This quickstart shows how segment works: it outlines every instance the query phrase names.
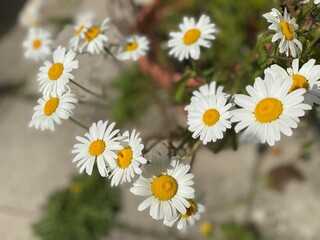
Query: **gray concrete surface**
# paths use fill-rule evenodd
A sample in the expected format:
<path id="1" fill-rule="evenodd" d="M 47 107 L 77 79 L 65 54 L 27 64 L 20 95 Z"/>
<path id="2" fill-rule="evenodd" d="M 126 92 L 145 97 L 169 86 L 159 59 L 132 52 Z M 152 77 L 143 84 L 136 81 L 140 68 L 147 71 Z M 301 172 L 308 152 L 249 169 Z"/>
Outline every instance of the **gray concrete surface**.
<path id="1" fill-rule="evenodd" d="M 319 143 L 315 143 L 310 150 L 310 160 L 302 161 L 300 156 L 302 144 L 314 138 L 315 132 L 305 122 L 294 134 L 293 138 L 284 138 L 275 148 L 268 150 L 263 157 L 259 175 L 252 181 L 252 170 L 259 158 L 253 145 L 243 144 L 237 151 L 227 150 L 218 154 L 214 154 L 205 148 L 200 148 L 193 168 L 197 196 L 207 209 L 200 222 L 190 229 L 187 235 L 163 226 L 162 223 L 151 219 L 146 211 L 139 213 L 137 208 L 142 198 L 133 195 L 128 191 L 130 184 L 124 185 L 121 189 L 124 199 L 124 204 L 118 217 L 128 228 L 116 229 L 111 232 L 109 239 L 149 239 L 200 239 L 198 228 L 202 221 L 210 220 L 216 225 L 232 219 L 241 222 L 254 221 L 262 232 L 276 240 L 318 240 L 320 232 L 320 174 Z M 76 135 L 81 135 L 83 130 L 71 122 L 66 121 L 53 133 L 37 131 L 27 127 L 32 115 L 32 110 L 35 103 L 22 97 L 15 98 L 5 95 L 0 98 L 0 240 L 31 240 L 36 239 L 29 226 L 43 214 L 43 207 L 50 193 L 67 185 L 72 174 L 77 171 L 71 161 L 73 157 L 70 153 Z M 35 78 L 39 65 L 24 59 L 20 47 L 26 32 L 21 27 L 15 27 L 0 40 L 1 63 L 0 68 L 0 85 L 7 83 L 18 83 L 27 79 L 27 93 L 37 94 L 37 84 Z M 121 71 L 113 61 L 100 56 L 88 57 L 79 55 L 80 67 L 75 73 L 77 80 L 85 86 L 99 93 L 105 89 L 109 81 Z M 305 181 L 290 181 L 282 193 L 269 188 L 265 182 L 266 174 L 273 168 L 284 164 L 292 164 L 304 174 Z M 95 7 L 100 20 L 106 14 L 110 14 L 120 26 L 128 26 L 123 32 L 129 32 L 133 25 L 131 8 L 124 10 L 125 1 L 95 1 Z M 141 123 L 136 126 L 145 138 L 159 131 L 164 125 L 158 121 L 159 113 L 156 106 L 149 110 Z M 107 118 L 108 112 L 106 108 L 97 110 L 87 105 L 79 104 L 74 116 L 88 125 L 94 121 Z M 50 2 L 45 7 L 45 11 L 63 16 L 88 8 L 91 1 L 82 1 L 78 5 L 75 0 L 63 1 L 62 13 L 58 11 L 61 5 Z M 57 34 L 55 46 L 66 43 L 72 27 L 68 26 Z M 253 188 L 252 213 L 247 217 L 247 198 Z M 74 86 L 77 96 L 88 101 L 97 101 Z M 174 115 L 176 109 L 171 109 L 170 116 Z M 115 93 L 108 92 L 112 98 Z"/>

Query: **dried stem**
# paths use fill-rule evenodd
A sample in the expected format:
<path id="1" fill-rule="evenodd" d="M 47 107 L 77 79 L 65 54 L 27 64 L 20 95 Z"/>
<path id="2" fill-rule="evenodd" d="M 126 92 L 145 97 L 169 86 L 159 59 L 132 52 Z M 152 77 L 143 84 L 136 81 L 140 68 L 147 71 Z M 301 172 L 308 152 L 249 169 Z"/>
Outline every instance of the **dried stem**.
<path id="1" fill-rule="evenodd" d="M 74 123 L 84 129 L 87 130 L 90 128 L 86 126 L 78 121 L 72 117 L 68 118 Z"/>
<path id="2" fill-rule="evenodd" d="M 104 99 L 102 95 L 95 93 L 79 84 L 76 82 L 70 79 L 70 82 L 77 86 L 83 90 L 96 97 L 102 99 Z"/>

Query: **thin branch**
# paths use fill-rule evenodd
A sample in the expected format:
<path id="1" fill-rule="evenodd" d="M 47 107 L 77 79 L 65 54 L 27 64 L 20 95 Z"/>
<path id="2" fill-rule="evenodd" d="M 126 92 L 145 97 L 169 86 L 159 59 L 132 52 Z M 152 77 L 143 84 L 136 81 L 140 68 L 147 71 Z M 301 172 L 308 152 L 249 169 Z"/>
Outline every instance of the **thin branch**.
<path id="1" fill-rule="evenodd" d="M 72 117 L 68 118 L 74 123 L 84 129 L 87 130 L 90 128 L 81 123 L 77 120 Z"/>
<path id="2" fill-rule="evenodd" d="M 102 95 L 95 93 L 88 89 L 82 86 L 76 82 L 70 79 L 70 82 L 77 86 L 83 90 L 94 96 L 98 98 L 104 99 Z"/>

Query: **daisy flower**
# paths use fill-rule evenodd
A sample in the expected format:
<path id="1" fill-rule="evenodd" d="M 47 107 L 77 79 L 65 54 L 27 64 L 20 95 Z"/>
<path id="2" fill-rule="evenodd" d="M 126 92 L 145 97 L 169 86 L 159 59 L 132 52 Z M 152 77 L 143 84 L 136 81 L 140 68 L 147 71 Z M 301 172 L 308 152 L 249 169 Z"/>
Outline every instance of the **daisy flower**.
<path id="1" fill-rule="evenodd" d="M 49 95 L 47 94 L 55 93 L 59 95 L 65 91 L 67 83 L 69 82 L 69 79 L 74 79 L 74 77 L 71 73 L 72 70 L 78 68 L 78 60 L 74 60 L 75 54 L 76 53 L 71 50 L 66 53 L 66 49 L 60 46 L 53 52 L 53 63 L 46 61 L 42 67 L 40 67 L 37 80 L 40 85 L 40 91 L 42 91 L 44 95 Z"/>
<path id="2" fill-rule="evenodd" d="M 110 168 L 112 169 L 117 166 L 116 161 L 117 157 L 118 157 L 115 151 L 119 151 L 123 148 L 120 143 L 122 136 L 116 136 L 120 130 L 116 129 L 114 131 L 115 122 L 108 125 L 108 121 L 104 122 L 100 120 L 99 122 L 93 124 L 89 129 L 89 133 L 87 133 L 82 137 L 77 136 L 76 138 L 80 143 L 75 144 L 72 153 L 78 154 L 74 157 L 73 162 L 77 162 L 77 167 L 80 167 L 80 174 L 86 169 L 86 174 L 91 175 L 95 161 L 97 162 L 98 169 L 101 176 L 105 177 L 108 175 Z"/>
<path id="3" fill-rule="evenodd" d="M 216 82 L 214 81 L 211 82 L 211 83 L 203 85 L 197 90 L 193 91 L 191 101 L 199 99 L 212 95 L 216 95 L 218 99 L 220 96 L 221 95 L 225 95 L 223 96 L 228 97 L 230 96 L 223 92 L 223 86 L 217 86 Z"/>
<path id="4" fill-rule="evenodd" d="M 173 32 L 169 34 L 171 38 L 168 43 L 168 47 L 172 48 L 169 53 L 169 55 L 173 55 L 181 61 L 184 59 L 189 59 L 189 57 L 196 60 L 200 58 L 200 46 L 208 48 L 211 46 L 210 40 L 214 40 L 216 36 L 212 35 L 216 32 L 215 24 L 211 23 L 210 19 L 207 15 L 202 15 L 197 23 L 196 23 L 194 18 L 190 18 L 186 17 L 183 18 L 183 23 L 179 25 L 181 32 Z"/>
<path id="5" fill-rule="evenodd" d="M 161 156 L 154 160 L 149 164 L 144 165 L 144 170 L 143 172 L 130 190 L 133 194 L 145 197 L 148 197 L 139 205 L 138 210 L 140 211 L 144 210 L 150 206 L 150 210 L 149 212 L 152 218 L 157 220 L 166 218 L 170 219 L 176 217 L 178 213 L 183 214 L 187 214 L 187 208 L 191 207 L 187 199 L 194 199 L 194 194 L 193 181 L 194 175 L 188 172 L 191 166 L 182 164 L 176 157 L 173 157 L 170 162 L 166 156 Z"/>
<path id="6" fill-rule="evenodd" d="M 74 94 L 72 94 L 70 90 L 62 94 L 57 96 L 53 94 L 51 96 L 45 95 L 38 100 L 38 105 L 34 109 L 34 113 L 30 122 L 29 127 L 34 127 L 37 129 L 46 130 L 48 129 L 54 132 L 55 128 L 54 124 L 61 124 L 61 119 L 68 119 L 73 114 L 73 110 L 75 107 L 74 103 L 77 103 L 77 100 Z"/>
<path id="7" fill-rule="evenodd" d="M 320 65 L 315 65 L 315 60 L 311 59 L 306 63 L 299 68 L 299 59 L 294 59 L 292 63 L 292 68 L 284 69 L 278 65 L 274 64 L 265 70 L 267 73 L 279 75 L 284 79 L 290 78 L 292 82 L 291 89 L 290 87 L 289 92 L 291 92 L 297 89 L 303 88 L 307 90 L 304 96 L 306 104 L 313 106 L 313 103 L 320 104 Z"/>
<path id="8" fill-rule="evenodd" d="M 92 54 L 99 53 L 104 50 L 104 48 L 103 43 L 108 41 L 108 37 L 103 33 L 108 27 L 107 25 L 109 21 L 109 18 L 106 18 L 103 22 L 100 27 L 98 26 L 91 26 L 85 33 L 85 42 L 80 48 L 80 52 L 83 52 L 84 47 L 87 47 L 87 51 Z"/>
<path id="9" fill-rule="evenodd" d="M 23 46 L 25 49 L 25 57 L 33 59 L 37 61 L 40 60 L 44 60 L 47 56 L 51 54 L 51 45 L 52 41 L 49 32 L 46 31 L 42 29 L 32 28 L 29 31 L 27 39 L 23 42 Z"/>
<path id="10" fill-rule="evenodd" d="M 164 221 L 164 225 L 171 227 L 177 222 L 178 222 L 177 227 L 178 230 L 186 231 L 188 225 L 194 225 L 195 221 L 200 219 L 200 213 L 204 212 L 205 209 L 204 206 L 192 200 L 188 200 L 190 207 L 187 208 L 187 210 L 186 214 L 177 214 L 179 215 L 174 218 L 170 219 L 165 218 Z"/>
<path id="11" fill-rule="evenodd" d="M 142 56 L 144 56 L 149 48 L 149 46 L 148 48 L 149 42 L 147 38 L 143 36 L 139 36 L 135 35 L 126 39 L 120 46 L 118 52 L 117 58 L 120 60 L 133 60 L 135 61 Z"/>
<path id="12" fill-rule="evenodd" d="M 227 95 L 222 92 L 222 88 L 215 89 L 215 84 L 211 83 L 210 86 L 206 86 L 199 89 L 199 91 L 194 92 L 194 96 L 191 100 L 191 103 L 184 108 L 188 113 L 188 127 L 189 131 L 193 132 L 192 138 L 196 138 L 200 137 L 200 139 L 205 145 L 209 142 L 214 142 L 223 138 L 223 134 L 226 130 L 231 128 L 231 124 L 229 119 L 231 116 L 229 111 L 232 106 L 231 102 L 227 104 Z"/>
<path id="13" fill-rule="evenodd" d="M 112 174 L 111 172 L 110 179 L 112 176 L 111 186 L 117 186 L 125 182 L 131 182 L 131 180 L 134 176 L 136 174 L 140 175 L 142 173 L 140 165 L 147 163 L 146 159 L 142 157 L 142 150 L 144 146 L 141 142 L 141 138 L 139 138 L 139 133 L 136 133 L 136 130 L 132 130 L 131 136 L 127 130 L 122 136 L 126 139 L 128 143 L 123 149 L 118 152 L 116 162 L 116 168 L 112 169 Z"/>
<path id="14" fill-rule="evenodd" d="M 39 14 L 44 2 L 43 0 L 31 0 L 27 1 L 20 13 L 19 16 L 19 21 L 21 25 L 26 27 L 31 28 L 36 27 L 39 23 L 40 19 Z"/>
<path id="15" fill-rule="evenodd" d="M 76 19 L 76 23 L 74 27 L 75 33 L 74 31 L 74 36 L 70 39 L 69 44 L 70 48 L 74 51 L 77 51 L 79 47 L 79 44 L 80 40 L 85 38 L 85 32 L 91 27 L 93 23 L 94 15 L 92 12 L 88 12 L 80 14 L 79 14 Z"/>
<path id="16" fill-rule="evenodd" d="M 320 2 L 320 0 L 314 0 L 314 4 L 319 4 Z M 309 3 L 310 1 L 311 0 L 307 0 L 303 1 L 303 3 Z"/>
<path id="17" fill-rule="evenodd" d="M 287 56 L 291 55 L 292 57 L 296 57 L 302 50 L 302 44 L 297 38 L 296 30 L 298 29 L 295 18 L 291 18 L 285 7 L 283 17 L 278 10 L 273 8 L 272 11 L 263 15 L 271 25 L 270 24 L 269 29 L 276 31 L 276 33 L 272 38 L 272 42 L 276 42 L 277 40 L 281 39 L 279 47 L 280 54 L 285 52 Z"/>
<path id="18" fill-rule="evenodd" d="M 241 94 L 236 94 L 234 102 L 242 108 L 231 111 L 232 116 L 231 121 L 234 122 L 238 122 L 234 129 L 237 133 L 245 128 L 244 137 L 254 138 L 257 137 L 261 143 L 267 143 L 272 147 L 275 143 L 275 142 L 280 140 L 280 134 L 282 133 L 288 136 L 292 136 L 292 128 L 297 128 L 299 120 L 299 117 L 305 116 L 305 110 L 310 110 L 311 106 L 302 102 L 305 100 L 303 96 L 306 91 L 305 89 L 299 89 L 289 93 L 289 91 L 292 85 L 292 81 L 288 79 L 281 81 L 283 79 L 277 79 L 271 74 L 266 73 L 265 80 L 257 77 L 253 86 L 247 86 L 246 89 L 249 94 L 249 96 Z"/>

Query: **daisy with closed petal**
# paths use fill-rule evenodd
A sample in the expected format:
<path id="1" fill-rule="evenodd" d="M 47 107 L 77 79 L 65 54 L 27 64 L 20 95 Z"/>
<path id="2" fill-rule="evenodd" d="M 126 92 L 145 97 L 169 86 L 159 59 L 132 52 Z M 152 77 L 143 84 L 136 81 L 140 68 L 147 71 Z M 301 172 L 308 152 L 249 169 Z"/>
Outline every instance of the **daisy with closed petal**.
<path id="1" fill-rule="evenodd" d="M 306 89 L 307 91 L 304 96 L 306 104 L 313 106 L 313 103 L 320 104 L 320 65 L 315 65 L 316 60 L 311 59 L 306 63 L 299 68 L 299 59 L 294 59 L 292 63 L 292 67 L 286 70 L 279 66 L 275 64 L 266 69 L 265 72 L 275 75 L 280 75 L 283 79 L 287 79 L 287 78 L 291 79 L 292 83 L 291 87 L 288 91 L 291 92 L 301 88 Z"/>
<path id="2" fill-rule="evenodd" d="M 231 128 L 231 123 L 229 119 L 231 116 L 229 111 L 233 104 L 227 102 L 227 95 L 223 93 L 221 87 L 218 92 L 213 88 L 214 84 L 210 84 L 211 89 L 203 88 L 198 92 L 194 93 L 197 97 L 193 97 L 190 104 L 184 108 L 188 114 L 188 127 L 189 131 L 193 132 L 192 138 L 196 138 L 200 137 L 200 139 L 205 145 L 209 142 L 214 142 L 223 138 L 223 134 L 226 130 Z M 210 90 L 210 95 L 207 95 L 207 90 Z"/>
<path id="3" fill-rule="evenodd" d="M 104 50 L 104 46 L 103 44 L 108 41 L 108 37 L 104 34 L 104 32 L 108 27 L 109 18 L 106 18 L 101 25 L 102 26 L 92 26 L 86 30 L 85 35 L 85 42 L 80 48 L 80 52 L 83 52 L 84 48 L 87 48 L 87 51 L 92 54 L 98 54 Z"/>
<path id="4" fill-rule="evenodd" d="M 131 136 L 127 130 L 122 136 L 126 139 L 127 143 L 122 150 L 118 151 L 116 162 L 116 167 L 112 171 L 110 178 L 112 177 L 111 186 L 117 186 L 125 182 L 131 182 L 131 179 L 136 175 L 140 175 L 142 172 L 140 166 L 147 163 L 147 161 L 142 155 L 142 151 L 144 146 L 141 142 L 141 138 L 139 138 L 139 133 L 136 133 L 136 130 L 132 130 Z"/>
<path id="5" fill-rule="evenodd" d="M 76 19 L 76 23 L 74 27 L 75 33 L 74 31 L 74 36 L 70 39 L 69 44 L 70 48 L 74 51 L 77 51 L 79 47 L 80 40 L 84 39 L 86 31 L 91 27 L 93 23 L 94 15 L 92 12 L 87 12 L 85 13 L 79 14 Z"/>
<path id="6" fill-rule="evenodd" d="M 267 143 L 272 147 L 275 143 L 275 142 L 280 140 L 281 133 L 287 136 L 292 136 L 292 128 L 297 128 L 299 120 L 299 117 L 305 116 L 305 110 L 310 110 L 311 106 L 302 102 L 305 100 L 303 96 L 306 91 L 305 89 L 299 89 L 289 93 L 292 83 L 290 79 L 282 80 L 280 76 L 277 77 L 281 79 L 276 78 L 271 74 L 266 73 L 264 81 L 260 78 L 256 78 L 253 86 L 247 86 L 246 89 L 249 95 L 236 94 L 234 102 L 242 108 L 231 111 L 232 116 L 231 121 L 234 122 L 238 122 L 234 129 L 237 133 L 246 128 L 244 132 L 245 137 L 253 138 L 257 137 L 261 143 Z"/>
<path id="7" fill-rule="evenodd" d="M 61 119 L 68 119 L 73 114 L 73 110 L 75 107 L 74 103 L 77 103 L 77 100 L 74 94 L 72 94 L 69 89 L 66 93 L 57 96 L 53 94 L 51 96 L 47 95 L 44 96 L 38 100 L 38 105 L 34 109 L 34 113 L 30 122 L 29 127 L 35 127 L 36 129 L 47 130 L 55 131 L 55 124 L 61 124 Z"/>
<path id="8" fill-rule="evenodd" d="M 95 162 L 97 163 L 98 170 L 101 176 L 106 177 L 111 169 L 115 168 L 117 166 L 116 161 L 117 157 L 116 151 L 123 149 L 120 143 L 122 137 L 117 135 L 119 131 L 118 128 L 114 130 L 115 122 L 108 125 L 108 121 L 103 122 L 101 120 L 96 123 L 93 123 L 89 129 L 89 133 L 85 133 L 84 137 L 77 136 L 76 138 L 80 143 L 75 144 L 72 153 L 78 154 L 74 157 L 73 162 L 77 162 L 77 167 L 79 167 L 80 174 L 85 170 L 88 175 L 92 174 L 93 167 Z"/>
<path id="9" fill-rule="evenodd" d="M 146 209 L 146 208 L 151 207 L 149 212 L 152 218 L 157 220 L 166 218 L 170 219 L 176 217 L 178 213 L 181 214 L 187 214 L 187 208 L 191 207 L 187 199 L 194 199 L 194 194 L 193 181 L 194 175 L 188 172 L 190 168 L 190 165 L 184 165 L 174 156 L 169 163 L 169 159 L 165 156 L 160 156 L 160 157 L 143 166 L 143 172 L 130 190 L 133 194 L 145 197 L 148 197 L 138 207 L 139 212 Z"/>
<path id="10" fill-rule="evenodd" d="M 302 46 L 301 42 L 297 38 L 297 34 L 296 32 L 298 28 L 295 18 L 291 18 L 285 7 L 284 12 L 284 16 L 278 10 L 273 8 L 272 11 L 263 15 L 271 25 L 270 24 L 269 29 L 276 31 L 276 34 L 272 38 L 272 42 L 275 42 L 280 39 L 279 50 L 281 54 L 285 52 L 287 56 L 291 55 L 292 57 L 296 57 L 302 50 Z"/>
<path id="11" fill-rule="evenodd" d="M 179 214 L 174 218 L 170 219 L 166 218 L 164 220 L 164 225 L 171 227 L 178 221 L 177 228 L 179 230 L 185 231 L 187 229 L 188 225 L 194 225 L 195 221 L 200 219 L 200 213 L 204 212 L 205 209 L 203 205 L 200 204 L 195 202 L 195 201 L 190 199 L 190 200 L 187 201 L 190 203 L 190 207 L 187 208 L 187 212 L 184 214 Z"/>
<path id="12" fill-rule="evenodd" d="M 71 74 L 72 70 L 78 68 L 78 60 L 74 60 L 75 54 L 72 50 L 67 51 L 64 47 L 59 46 L 53 53 L 53 63 L 46 61 L 42 67 L 40 67 L 37 80 L 40 85 L 40 91 L 42 91 L 44 95 L 47 95 L 53 93 L 60 95 L 64 92 L 68 83 L 70 79 L 74 79 L 74 76 Z"/>
<path id="13" fill-rule="evenodd" d="M 188 59 L 191 58 L 197 60 L 200 56 L 200 46 L 208 48 L 212 45 L 210 41 L 215 39 L 214 33 L 216 33 L 215 23 L 214 25 L 211 21 L 209 17 L 205 15 L 202 15 L 197 23 L 196 23 L 194 18 L 190 18 L 186 17 L 183 18 L 183 23 L 179 25 L 181 32 L 173 32 L 169 34 L 171 38 L 168 43 L 168 47 L 171 48 L 169 55 L 173 55 L 181 61 L 184 59 Z"/>
<path id="14" fill-rule="evenodd" d="M 132 60 L 137 61 L 140 57 L 145 55 L 149 48 L 149 46 L 148 48 L 149 42 L 147 38 L 143 36 L 134 35 L 126 39 L 120 46 L 118 52 L 117 58 L 120 60 Z"/>
<path id="15" fill-rule="evenodd" d="M 47 56 L 51 54 L 51 45 L 52 41 L 51 38 L 50 33 L 42 29 L 38 28 L 31 28 L 29 31 L 27 39 L 23 42 L 23 46 L 25 49 L 25 57 L 33 59 L 37 61 L 40 60 L 44 60 Z"/>

